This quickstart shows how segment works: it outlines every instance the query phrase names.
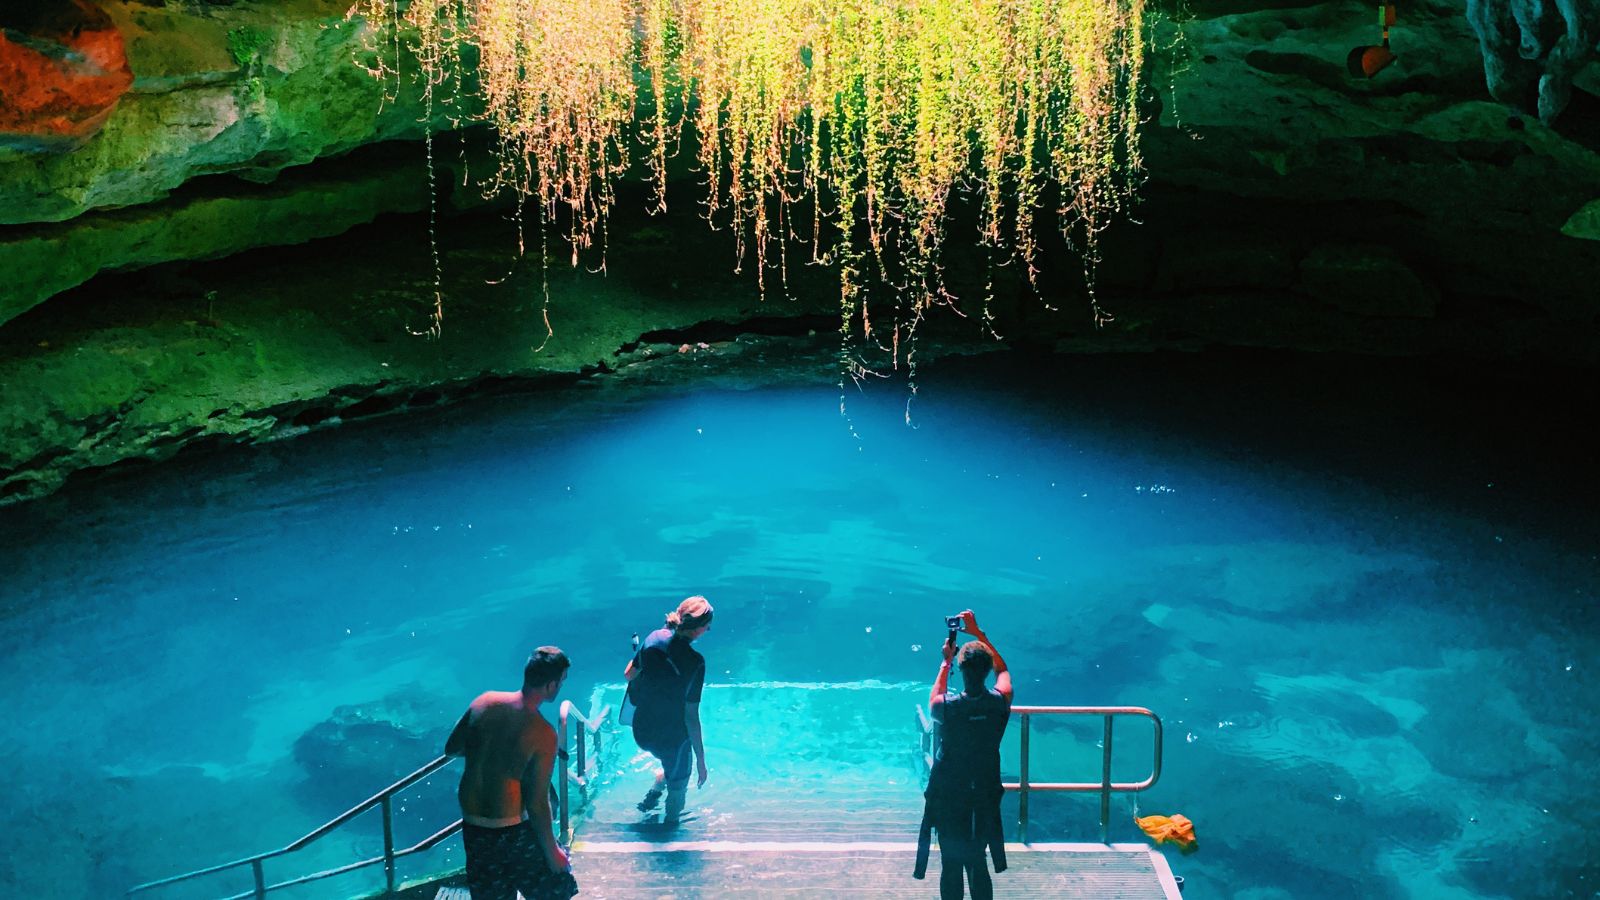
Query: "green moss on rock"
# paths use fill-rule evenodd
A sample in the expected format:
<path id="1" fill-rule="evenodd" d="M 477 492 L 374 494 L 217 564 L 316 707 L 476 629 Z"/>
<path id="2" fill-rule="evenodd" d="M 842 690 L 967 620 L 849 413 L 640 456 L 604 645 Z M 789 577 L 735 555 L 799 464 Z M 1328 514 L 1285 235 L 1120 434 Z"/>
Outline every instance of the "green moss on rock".
<path id="1" fill-rule="evenodd" d="M 79 151 L 60 155 L 8 155 L 0 158 L 0 225 L 65 221 L 95 209 L 140 205 L 160 200 L 194 177 L 229 171 L 267 181 L 284 169 L 348 151 L 368 143 L 421 136 L 424 107 L 412 85 L 379 82 L 358 64 L 369 26 L 360 19 L 345 19 L 349 4 L 343 0 L 301 0 L 220 8 L 200 17 L 179 6 L 151 7 L 127 0 L 105 4 L 124 34 L 136 82 L 100 133 Z M 448 127 L 441 109 L 435 127 Z"/>
<path id="2" fill-rule="evenodd" d="M 0 238 L 0 269 L 9 275 L 0 292 L 0 324 L 47 298 L 84 282 L 103 270 L 141 267 L 170 261 L 219 258 L 262 246 L 294 244 L 341 233 L 382 213 L 413 212 L 426 207 L 426 190 L 420 166 L 387 158 L 375 161 L 369 156 L 282 179 L 275 185 L 223 194 L 199 194 L 134 208 L 90 214 L 71 222 Z"/>
<path id="3" fill-rule="evenodd" d="M 1575 212 L 1563 226 L 1561 230 L 1563 234 L 1572 237 L 1590 240 L 1600 240 L 1600 198 L 1589 202 Z"/>

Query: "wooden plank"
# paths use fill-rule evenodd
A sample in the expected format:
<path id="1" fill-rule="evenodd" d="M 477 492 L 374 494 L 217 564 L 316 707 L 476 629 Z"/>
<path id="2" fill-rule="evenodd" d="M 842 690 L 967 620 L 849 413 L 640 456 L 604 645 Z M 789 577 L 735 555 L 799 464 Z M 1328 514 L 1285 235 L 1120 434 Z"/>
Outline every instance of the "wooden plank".
<path id="1" fill-rule="evenodd" d="M 937 893 L 940 863 L 935 849 L 925 881 L 911 878 L 916 847 L 911 843 L 867 842 L 853 844 L 690 841 L 667 844 L 624 842 L 580 842 L 573 850 L 574 871 L 581 888 L 580 897 L 590 900 L 659 900 L 663 898 L 773 898 L 793 900 L 820 897 L 869 898 L 929 897 Z M 1141 845 L 1058 844 L 1008 847 L 1008 871 L 993 876 L 996 898 L 1058 898 L 1062 900 L 1179 900 L 1178 889 L 1164 858 Z M 465 888 L 442 888 L 434 900 L 470 900 Z"/>
<path id="2" fill-rule="evenodd" d="M 681 851 L 672 853 L 616 854 L 607 857 L 591 856 L 580 873 L 584 894 L 597 900 L 640 900 L 665 896 L 769 897 L 776 898 L 835 897 L 926 897 L 937 892 L 939 865 L 935 859 L 926 881 L 911 878 L 914 854 L 902 851 L 858 851 L 794 853 Z M 1149 860 L 1126 854 L 1017 854 L 1006 872 L 994 876 L 996 898 L 1060 898 L 1066 900 L 1169 900 Z"/>

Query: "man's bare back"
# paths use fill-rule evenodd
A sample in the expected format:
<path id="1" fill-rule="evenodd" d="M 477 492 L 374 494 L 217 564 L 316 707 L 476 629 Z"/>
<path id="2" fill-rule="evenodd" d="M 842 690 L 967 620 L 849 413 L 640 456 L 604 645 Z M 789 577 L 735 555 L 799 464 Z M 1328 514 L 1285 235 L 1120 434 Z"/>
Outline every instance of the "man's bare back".
<path id="1" fill-rule="evenodd" d="M 465 767 L 457 793 L 463 816 L 463 839 L 467 857 L 466 876 L 474 897 L 511 899 L 519 892 L 530 898 L 551 894 L 541 887 L 549 873 L 566 873 L 568 857 L 553 835 L 550 786 L 557 749 L 556 731 L 540 712 L 541 705 L 556 701 L 571 663 L 558 647 L 539 647 L 528 659 L 521 692 L 491 691 L 477 696 L 447 739 L 445 754 L 465 756 Z M 569 875 L 565 887 L 558 884 L 557 896 L 566 886 L 576 890 Z"/>
<path id="2" fill-rule="evenodd" d="M 521 692 L 491 691 L 476 697 L 447 743 L 446 753 L 465 755 L 466 764 L 457 795 L 466 821 L 489 827 L 513 824 L 523 819 L 532 808 L 545 806 L 542 786 L 549 784 L 556 748 L 556 732 L 534 706 L 527 705 Z"/>

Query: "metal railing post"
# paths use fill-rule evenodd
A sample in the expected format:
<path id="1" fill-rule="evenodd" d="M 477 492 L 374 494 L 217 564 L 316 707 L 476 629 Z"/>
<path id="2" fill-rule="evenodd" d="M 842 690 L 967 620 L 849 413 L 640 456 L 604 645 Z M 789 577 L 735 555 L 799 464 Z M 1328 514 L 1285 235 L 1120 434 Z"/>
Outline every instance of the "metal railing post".
<path id="1" fill-rule="evenodd" d="M 1013 706 L 1012 715 L 1020 720 L 1020 775 L 1018 781 L 1001 783 L 1005 792 L 1018 792 L 1018 842 L 1029 843 L 1030 806 L 1032 795 L 1039 792 L 1100 793 L 1101 841 L 1109 844 L 1111 812 L 1111 794 L 1121 792 L 1137 793 L 1150 789 L 1159 781 L 1162 769 L 1163 729 L 1159 716 L 1144 707 L 1033 706 Z M 1031 772 L 1031 723 L 1035 715 L 1064 716 L 1097 716 L 1104 719 L 1101 777 L 1094 781 L 1072 782 L 1034 781 Z M 1148 718 L 1152 725 L 1153 762 L 1149 777 L 1139 781 L 1117 782 L 1113 780 L 1112 761 L 1114 750 L 1114 724 L 1116 716 L 1137 716 Z M 919 711 L 919 725 L 927 726 Z"/>
<path id="2" fill-rule="evenodd" d="M 1111 792 L 1112 788 L 1112 756 L 1114 715 L 1106 714 L 1104 721 L 1103 754 L 1103 764 L 1101 798 L 1101 835 L 1102 843 L 1108 843 Z"/>
<path id="3" fill-rule="evenodd" d="M 391 894 L 395 892 L 395 865 L 392 812 L 392 795 L 385 795 L 381 802 L 384 847 L 383 858 L 385 873 L 386 893 Z"/>
<path id="4" fill-rule="evenodd" d="M 595 766 L 597 771 L 604 754 L 603 747 L 603 731 L 598 729 L 593 732 L 594 750 L 594 754 L 596 758 Z M 607 710 L 605 714 L 597 716 L 595 719 L 603 724 L 609 720 L 609 711 Z"/>
<path id="5" fill-rule="evenodd" d="M 1021 756 L 1019 802 L 1019 820 L 1018 839 L 1020 843 L 1027 844 L 1029 809 L 1029 771 L 1030 749 L 1030 715 L 1024 712 L 1021 716 Z"/>
<path id="6" fill-rule="evenodd" d="M 935 736 L 937 732 L 938 723 L 930 718 L 924 704 L 919 704 L 914 707 L 916 729 L 918 733 L 918 760 L 920 767 L 925 775 L 930 773 L 935 757 Z"/>
<path id="7" fill-rule="evenodd" d="M 581 784 L 586 784 L 588 772 L 586 746 L 586 728 L 580 726 L 577 733 L 577 767 Z M 585 798 L 588 796 L 585 790 Z"/>
<path id="8" fill-rule="evenodd" d="M 256 898 L 266 898 L 266 889 L 263 864 L 261 859 L 256 859 L 252 861 L 252 870 L 254 882 L 254 894 Z"/>
<path id="9" fill-rule="evenodd" d="M 570 767 L 568 730 L 570 701 L 564 701 L 560 711 L 560 727 L 558 755 L 561 765 L 559 781 L 559 813 L 561 841 L 564 845 L 570 843 L 569 790 Z"/>

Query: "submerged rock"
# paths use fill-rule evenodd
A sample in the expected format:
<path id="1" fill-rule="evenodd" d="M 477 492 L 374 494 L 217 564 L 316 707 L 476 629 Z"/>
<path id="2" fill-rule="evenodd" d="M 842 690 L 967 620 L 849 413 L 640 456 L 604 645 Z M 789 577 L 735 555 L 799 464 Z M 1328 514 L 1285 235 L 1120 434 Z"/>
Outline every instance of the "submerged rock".
<path id="1" fill-rule="evenodd" d="M 1568 761 L 1561 757 L 1560 749 L 1541 739 L 1533 717 L 1519 696 L 1498 679 L 1463 685 L 1458 673 L 1472 666 L 1485 667 L 1464 651 L 1455 653 L 1450 668 L 1420 675 L 1416 699 L 1427 711 L 1412 729 L 1412 740 L 1437 771 L 1453 777 L 1488 784 L 1532 776 L 1545 770 L 1560 770 Z"/>
<path id="2" fill-rule="evenodd" d="M 440 754 L 454 720 L 438 703 L 412 692 L 397 692 L 379 701 L 337 707 L 327 719 L 314 726 L 294 742 L 293 757 L 307 775 L 306 787 L 317 806 L 344 809 L 367 798 Z M 425 798 L 417 801 L 437 806 L 439 790 L 425 792 Z"/>

